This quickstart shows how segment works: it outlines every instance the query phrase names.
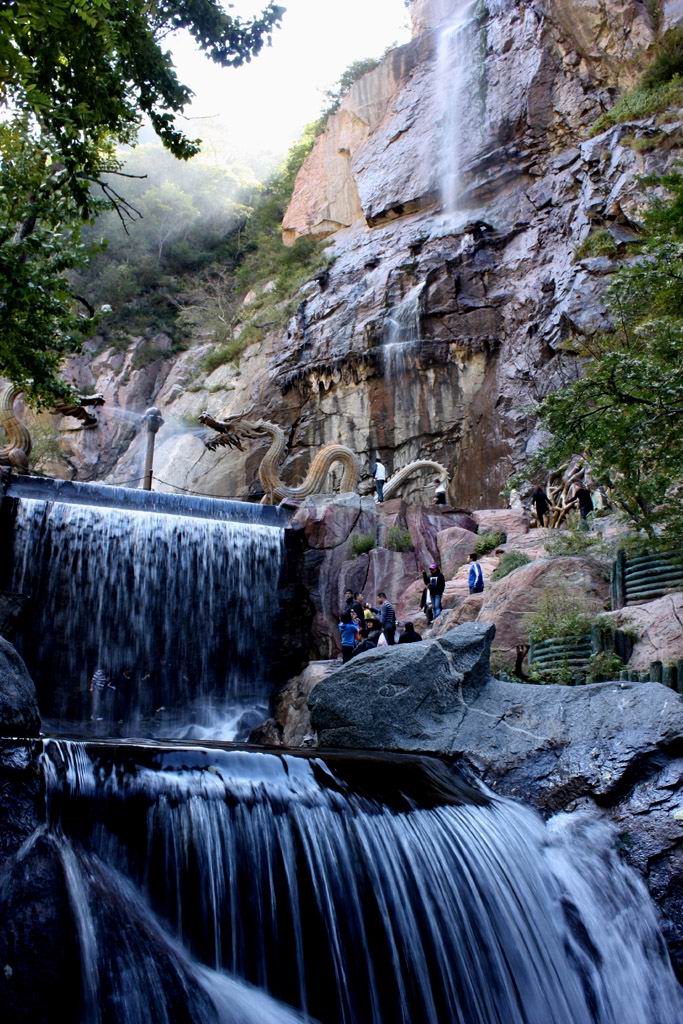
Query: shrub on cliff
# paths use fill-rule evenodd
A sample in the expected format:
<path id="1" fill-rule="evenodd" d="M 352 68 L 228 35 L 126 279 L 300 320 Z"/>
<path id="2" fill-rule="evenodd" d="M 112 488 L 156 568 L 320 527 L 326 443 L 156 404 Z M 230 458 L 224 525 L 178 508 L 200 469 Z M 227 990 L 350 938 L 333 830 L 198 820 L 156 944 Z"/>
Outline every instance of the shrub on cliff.
<path id="1" fill-rule="evenodd" d="M 410 532 L 406 529 L 396 525 L 389 527 L 387 532 L 385 544 L 387 549 L 398 552 L 408 552 L 414 550 L 414 546 Z"/>
<path id="2" fill-rule="evenodd" d="M 531 562 L 530 557 L 523 552 L 511 551 L 503 554 L 499 564 L 491 575 L 491 580 L 496 581 L 502 579 L 517 569 Z"/>
<path id="3" fill-rule="evenodd" d="M 505 543 L 507 538 L 505 533 L 497 531 L 495 532 L 488 532 L 478 535 L 476 542 L 474 543 L 473 550 L 479 557 L 488 554 Z"/>
<path id="4" fill-rule="evenodd" d="M 537 643 L 552 639 L 580 637 L 590 632 L 593 623 L 595 612 L 580 595 L 559 587 L 542 593 L 537 602 L 534 611 L 525 616 L 524 624 L 528 631 L 530 642 Z"/>
<path id="5" fill-rule="evenodd" d="M 354 534 L 351 538 L 351 548 L 352 556 L 355 558 L 362 554 L 367 553 L 376 546 L 376 539 L 373 532 L 368 534 Z"/>

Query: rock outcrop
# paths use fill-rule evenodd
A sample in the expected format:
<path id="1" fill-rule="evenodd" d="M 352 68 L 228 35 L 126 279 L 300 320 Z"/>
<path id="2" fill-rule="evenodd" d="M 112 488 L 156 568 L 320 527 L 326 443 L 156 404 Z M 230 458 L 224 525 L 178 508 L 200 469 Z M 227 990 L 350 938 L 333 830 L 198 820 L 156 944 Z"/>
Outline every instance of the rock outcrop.
<path id="1" fill-rule="evenodd" d="M 629 667 L 639 670 L 647 670 L 653 662 L 660 661 L 664 664 L 675 664 L 683 659 L 683 592 L 677 592 L 644 604 L 626 607 L 610 614 L 609 617 L 617 628 L 633 630 L 635 634 L 635 642 L 633 652 L 629 660 Z"/>
<path id="2" fill-rule="evenodd" d="M 283 478 L 295 483 L 321 445 L 337 441 L 353 447 L 363 462 L 362 494 L 370 491 L 369 467 L 378 449 L 391 472 L 417 457 L 433 458 L 451 470 L 450 500 L 475 509 L 500 504 L 500 489 L 536 439 L 530 408 L 559 373 L 564 343 L 605 327 L 602 293 L 638 231 L 646 198 L 641 176 L 662 171 L 679 159 L 680 118 L 674 110 L 656 127 L 653 119 L 616 127 L 588 140 L 586 130 L 648 60 L 656 34 L 651 7 L 636 0 L 527 0 L 488 4 L 479 11 L 469 52 L 467 110 L 472 119 L 458 139 L 450 136 L 439 108 L 441 94 L 453 87 L 453 71 L 439 64 L 440 34 L 457 9 L 454 0 L 415 0 L 415 37 L 355 84 L 302 168 L 285 221 L 286 238 L 328 236 L 331 266 L 296 295 L 297 309 L 285 330 L 268 329 L 241 354 L 239 366 L 226 364 L 207 374 L 201 361 L 212 349 L 212 339 L 199 336 L 188 350 L 164 359 L 163 338 L 145 366 L 141 354 L 106 350 L 76 366 L 79 387 L 104 392 L 108 402 L 123 407 L 123 419 L 108 419 L 99 440 L 95 431 L 70 437 L 70 459 L 79 476 L 128 480 L 140 477 L 144 440 L 125 417 L 154 402 L 167 420 L 157 442 L 157 477 L 168 483 L 214 495 L 252 495 L 260 451 L 209 453 L 187 422 L 205 410 L 218 417 L 255 410 L 282 425 L 290 440 Z M 460 209 L 450 213 L 443 207 L 439 180 L 444 158 L 465 140 Z M 385 357 L 397 308 L 410 301 L 416 328 L 397 371 Z M 577 258 L 577 247 L 597 228 L 605 228 L 615 240 L 615 257 Z M 656 133 L 661 142 L 650 152 L 639 152 L 630 143 Z M 668 25 L 677 17 L 677 0 L 666 0 L 663 10 Z M 415 480 L 404 494 L 414 499 L 425 486 Z"/>
<path id="3" fill-rule="evenodd" d="M 40 729 L 40 720 L 35 687 L 23 661 L 14 648 L 8 641 L 0 637 L 0 737 L 20 736 L 25 737 L 37 736 Z"/>

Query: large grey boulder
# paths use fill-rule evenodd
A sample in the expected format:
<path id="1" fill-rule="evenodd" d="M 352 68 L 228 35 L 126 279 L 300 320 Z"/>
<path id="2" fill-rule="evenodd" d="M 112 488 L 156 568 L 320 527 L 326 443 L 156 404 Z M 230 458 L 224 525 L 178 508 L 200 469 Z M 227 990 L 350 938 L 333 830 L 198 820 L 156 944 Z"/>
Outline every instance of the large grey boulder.
<path id="1" fill-rule="evenodd" d="M 506 790 L 553 811 L 565 807 L 568 801 L 586 794 L 607 802 L 610 794 L 626 784 L 636 765 L 683 740 L 683 698 L 659 684 L 606 683 L 577 687 L 523 685 L 491 678 L 488 659 L 495 628 L 478 622 L 461 625 L 443 636 L 417 644 L 381 649 L 359 656 L 321 682 L 311 694 L 312 722 L 322 746 L 429 752 L 466 758 L 483 780 L 495 785 L 504 780 Z"/>
<path id="2" fill-rule="evenodd" d="M 0 736 L 38 736 L 40 728 L 40 720 L 35 687 L 23 661 L 14 648 L 8 641 L 0 637 Z"/>

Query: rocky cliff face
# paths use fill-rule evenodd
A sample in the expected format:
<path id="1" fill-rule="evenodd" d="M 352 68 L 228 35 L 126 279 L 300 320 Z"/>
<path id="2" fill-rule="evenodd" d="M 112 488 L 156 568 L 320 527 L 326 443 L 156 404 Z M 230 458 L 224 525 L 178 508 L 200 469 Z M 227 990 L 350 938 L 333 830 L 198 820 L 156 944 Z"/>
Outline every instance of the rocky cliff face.
<path id="1" fill-rule="evenodd" d="M 659 171 L 679 156 L 677 112 L 656 129 L 666 140 L 650 153 L 637 152 L 628 142 L 654 131 L 654 121 L 620 126 L 589 140 L 585 130 L 612 101 L 617 90 L 633 83 L 656 38 L 651 5 L 634 0 L 487 0 L 468 5 L 455 0 L 414 0 L 415 38 L 355 84 L 301 169 L 283 227 L 286 243 L 301 237 L 328 238 L 331 267 L 297 295 L 298 307 L 286 330 L 267 331 L 243 353 L 239 367 L 224 365 L 208 375 L 199 367 L 212 342 L 203 340 L 178 356 L 140 366 L 129 354 L 104 353 L 79 365 L 80 382 L 124 408 L 124 420 L 105 413 L 101 434 L 71 441 L 71 460 L 80 476 L 139 477 L 143 443 L 125 412 L 155 401 L 169 422 L 159 435 L 157 473 L 163 481 L 211 494 L 245 496 L 252 492 L 261 451 L 208 453 L 188 423 L 205 408 L 215 415 L 259 412 L 287 429 L 291 448 L 282 476 L 289 481 L 299 478 L 319 445 L 339 440 L 355 448 L 366 466 L 363 489 L 369 490 L 368 466 L 377 449 L 393 471 L 416 457 L 433 457 L 452 471 L 451 499 L 462 506 L 489 507 L 500 502 L 499 491 L 524 453 L 538 442 L 530 409 L 570 357 L 560 354 L 568 341 L 606 326 L 600 297 L 619 257 L 577 259 L 576 248 L 596 227 L 608 230 L 621 257 L 636 234 L 645 196 L 638 182 L 642 173 Z M 678 0 L 668 0 L 660 12 L 671 25 L 683 16 Z M 449 173 L 457 176 L 458 203 L 448 205 L 444 185 Z M 454 30 L 458 18 L 465 22 L 464 38 Z"/>

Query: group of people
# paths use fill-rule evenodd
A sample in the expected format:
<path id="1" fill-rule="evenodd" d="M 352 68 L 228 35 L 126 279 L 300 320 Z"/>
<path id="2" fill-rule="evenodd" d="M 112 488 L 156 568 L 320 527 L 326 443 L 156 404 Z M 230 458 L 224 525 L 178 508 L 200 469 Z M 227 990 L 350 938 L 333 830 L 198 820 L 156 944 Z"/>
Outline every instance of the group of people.
<path id="1" fill-rule="evenodd" d="M 340 616 L 339 628 L 343 662 L 347 662 L 356 655 L 377 647 L 422 641 L 422 636 L 416 631 L 412 621 L 404 621 L 402 631 L 397 637 L 398 624 L 395 610 L 384 591 L 379 591 L 376 596 L 376 605 L 372 606 L 366 602 L 362 593 L 346 589 L 344 596 L 344 607 Z M 433 563 L 423 573 L 424 588 L 420 604 L 429 626 L 442 614 L 442 600 L 446 584 L 446 580 L 437 563 Z M 469 555 L 470 566 L 468 580 L 470 594 L 481 593 L 484 589 L 484 574 L 475 552 Z"/>
<path id="2" fill-rule="evenodd" d="M 582 523 L 586 521 L 588 517 L 594 510 L 594 503 L 590 488 L 585 481 L 581 480 L 574 485 L 572 496 L 572 504 L 576 503 Z M 539 527 L 550 526 L 551 503 L 546 492 L 540 485 L 535 485 L 531 497 L 537 521 Z"/>

